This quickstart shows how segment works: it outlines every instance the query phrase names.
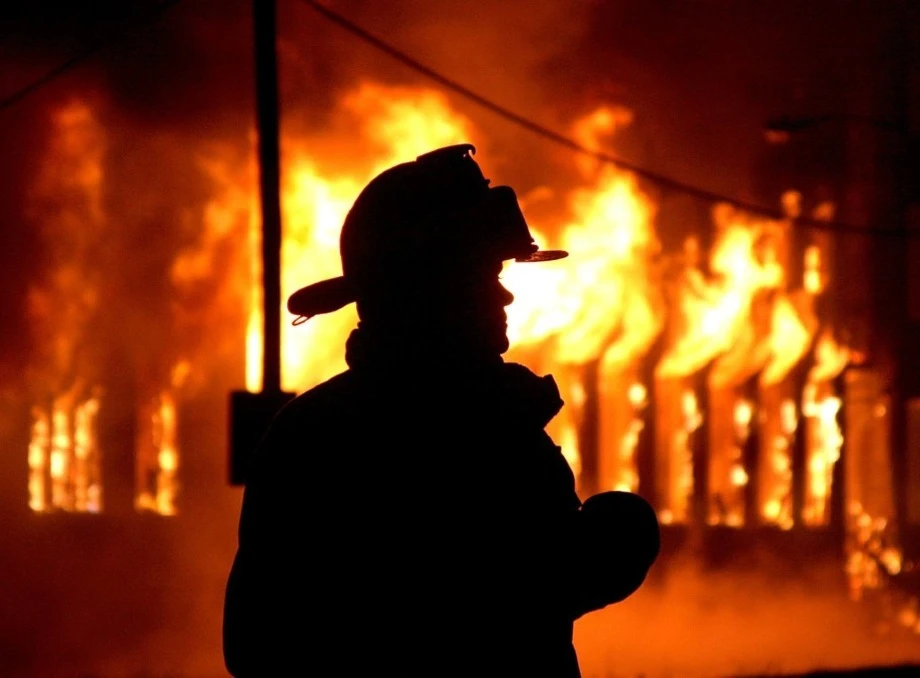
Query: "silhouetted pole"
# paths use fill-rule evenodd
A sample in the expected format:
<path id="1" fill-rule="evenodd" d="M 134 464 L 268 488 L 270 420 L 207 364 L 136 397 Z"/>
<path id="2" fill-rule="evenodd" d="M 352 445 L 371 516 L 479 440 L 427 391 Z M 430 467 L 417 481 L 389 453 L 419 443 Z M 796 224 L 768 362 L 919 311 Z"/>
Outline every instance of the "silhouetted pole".
<path id="1" fill-rule="evenodd" d="M 881 291 L 878 307 L 884 316 L 882 324 L 890 366 L 892 478 L 894 493 L 894 514 L 899 528 L 904 526 L 907 513 L 907 406 L 915 377 L 906 373 L 912 361 L 907 352 L 915 350 L 906 340 L 910 325 L 908 298 L 908 264 L 906 243 L 910 205 L 909 195 L 910 101 L 909 81 L 910 17 L 915 13 L 907 11 L 907 5 L 900 4 L 895 7 L 886 37 L 888 59 L 886 64 L 890 82 L 886 88 L 895 133 L 886 137 L 889 165 L 883 184 L 888 194 L 882 208 L 891 226 L 899 230 L 899 237 L 884 238 L 877 276 Z"/>
<path id="2" fill-rule="evenodd" d="M 279 125 L 276 43 L 276 0 L 253 0 L 253 10 L 256 96 L 262 232 L 263 332 L 263 392 L 276 392 L 281 390 L 281 348 L 280 325 L 281 290 L 281 235 Z"/>
<path id="3" fill-rule="evenodd" d="M 250 456 L 276 413 L 294 394 L 281 391 L 281 231 L 279 121 L 276 44 L 276 0 L 253 0 L 254 51 L 255 55 L 255 85 L 260 177 L 260 197 L 262 225 L 263 347 L 262 389 L 260 393 L 233 391 L 230 400 L 230 451 L 229 480 L 232 485 L 244 485 Z"/>

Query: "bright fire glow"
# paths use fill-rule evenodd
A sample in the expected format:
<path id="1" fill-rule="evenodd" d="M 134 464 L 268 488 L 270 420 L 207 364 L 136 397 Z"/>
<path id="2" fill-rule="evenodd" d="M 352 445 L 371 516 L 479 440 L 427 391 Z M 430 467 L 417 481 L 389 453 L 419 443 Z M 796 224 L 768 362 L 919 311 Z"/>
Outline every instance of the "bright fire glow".
<path id="1" fill-rule="evenodd" d="M 32 428 L 28 451 L 29 465 L 29 506 L 36 512 L 56 510 L 95 512 L 102 508 L 101 457 L 96 434 L 96 420 L 100 405 L 98 390 L 93 386 L 95 365 L 86 358 L 94 317 L 98 307 L 100 274 L 90 255 L 106 241 L 107 218 L 103 206 L 103 160 L 106 146 L 103 128 L 88 105 L 75 100 L 53 114 L 50 146 L 31 197 L 31 210 L 42 226 L 41 236 L 47 251 L 48 270 L 29 290 L 28 304 L 39 358 L 32 370 L 30 386 L 33 390 Z"/>
<path id="2" fill-rule="evenodd" d="M 568 408 L 549 428 L 554 435 L 561 428 L 579 427 L 584 420 L 584 380 L 592 375 L 586 366 L 598 358 L 599 438 L 598 483 L 601 488 L 638 488 L 635 452 L 644 423 L 641 413 L 645 406 L 644 397 L 638 397 L 633 369 L 661 330 L 664 315 L 663 303 L 652 278 L 652 261 L 660 247 L 653 228 L 654 204 L 639 190 L 634 177 L 611 166 L 588 163 L 579 165 L 585 184 L 567 195 L 568 219 L 551 230 L 562 235 L 556 243 L 548 243 L 535 227 L 535 237 L 541 245 L 557 245 L 570 253 L 569 258 L 547 265 L 509 264 L 504 274 L 504 282 L 516 299 L 508 309 L 508 336 L 513 348 L 508 357 L 525 362 L 528 351 L 539 350 L 542 369 L 561 375 L 559 383 Z M 590 146 L 599 147 L 600 138 L 629 123 L 630 115 L 621 109 L 602 108 L 576 122 L 574 135 Z"/>
<path id="3" fill-rule="evenodd" d="M 508 312 L 509 358 L 556 375 L 567 406 L 550 428 L 577 474 L 583 465 L 580 437 L 590 396 L 598 399 L 598 467 L 601 487 L 635 491 L 639 484 L 637 455 L 649 412 L 655 407 L 657 456 L 669 456 L 670 483 L 662 501 L 661 515 L 675 522 L 688 521 L 688 501 L 693 489 L 693 435 L 707 418 L 709 427 L 727 425 L 729 443 L 721 477 L 728 503 L 719 520 L 738 526 L 743 520 L 745 491 L 752 478 L 742 452 L 755 427 L 753 402 L 734 394 L 725 412 L 702 412 L 701 389 L 732 389 L 755 373 L 763 386 L 781 385 L 810 348 L 815 325 L 809 299 L 824 290 L 827 275 L 821 249 L 813 245 L 804 250 L 803 296 L 785 291 L 789 222 L 755 219 L 724 204 L 714 208 L 715 239 L 707 254 L 695 238 L 688 238 L 676 275 L 667 280 L 654 223 L 656 208 L 632 175 L 609 165 L 579 160 L 577 185 L 559 198 L 565 209 L 550 222 L 531 224 L 540 244 L 568 249 L 569 259 L 542 266 L 508 265 L 503 279 L 516 298 Z M 435 91 L 363 83 L 341 100 L 336 122 L 351 134 L 347 140 L 292 134 L 284 138 L 282 285 L 283 299 L 304 284 L 341 274 L 337 239 L 348 208 L 367 181 L 383 169 L 431 149 L 476 138 L 476 130 Z M 100 401 L 77 394 L 64 404 L 36 409 L 29 451 L 30 503 L 36 511 L 60 505 L 100 506 L 101 485 L 81 478 L 101 477 L 87 465 L 99 456 L 93 428 Z M 240 215 L 245 215 L 248 263 L 245 382 L 250 391 L 261 388 L 262 336 L 259 229 L 253 165 L 241 180 L 238 165 L 218 157 L 202 163 L 221 192 L 206 206 L 204 247 L 183 252 L 173 263 L 172 278 L 177 285 L 206 276 L 211 269 L 210 244 L 239 231 Z M 102 177 L 102 131 L 87 106 L 73 105 L 58 116 L 61 140 L 54 159 L 68 158 L 72 169 L 66 176 L 48 167 L 47 192 L 67 189 L 82 195 L 78 219 L 67 213 L 67 221 L 101 229 L 105 222 L 99 188 Z M 357 321 L 353 307 L 297 327 L 282 324 L 282 386 L 300 392 L 344 369 L 344 340 Z M 173 514 L 178 484 L 177 386 L 158 386 L 141 416 L 152 451 L 138 484 L 138 507 Z M 758 509 L 763 521 L 791 526 L 791 447 L 798 422 L 795 397 L 785 397 L 774 413 L 758 405 L 758 415 L 777 424 L 761 449 L 769 484 Z M 822 443 L 810 442 L 808 492 L 824 509 L 806 506 L 807 519 L 824 520 L 832 465 L 839 455 L 840 435 L 833 421 L 840 401 L 811 387 L 821 379 L 811 375 L 803 398 L 804 418 L 817 422 Z M 573 135 L 588 147 L 601 148 L 603 139 L 631 122 L 631 113 L 622 109 L 600 108 L 575 122 Z M 650 371 L 642 365 L 650 347 L 662 336 L 662 354 Z M 657 388 L 673 381 L 674 398 L 658 398 Z M 799 208 L 791 194 L 784 196 L 789 214 Z M 645 383 L 652 374 L 657 394 L 650 398 Z M 709 434 L 710 457 L 722 454 Z M 81 332 L 69 332 L 65 345 Z"/>
<path id="4" fill-rule="evenodd" d="M 32 413 L 33 422 L 29 447 L 29 507 L 36 512 L 55 510 L 85 512 L 100 512 L 102 499 L 100 463 L 96 419 L 100 403 L 96 396 L 73 405 L 65 396 L 52 403 L 50 410 L 34 407 Z"/>
<path id="5" fill-rule="evenodd" d="M 543 266 L 509 265 L 503 277 L 516 299 L 508 310 L 508 334 L 513 347 L 508 359 L 519 359 L 519 351 L 538 347 L 545 372 L 568 371 L 568 377 L 556 376 L 569 410 L 551 424 L 552 433 L 569 444 L 563 446 L 572 465 L 578 467 L 579 393 L 585 393 L 578 369 L 596 357 L 603 356 L 602 372 L 608 381 L 622 374 L 622 397 L 631 383 L 624 373 L 659 333 L 663 313 L 649 273 L 650 258 L 659 250 L 652 226 L 653 204 L 640 193 L 632 176 L 609 167 L 594 168 L 585 179 L 586 186 L 573 191 L 568 200 L 570 219 L 552 230 L 561 234 L 558 244 L 571 252 L 570 259 Z M 314 145 L 293 137 L 284 138 L 282 293 L 284 298 L 305 284 L 341 274 L 337 239 L 346 214 L 361 188 L 379 171 L 439 146 L 462 142 L 475 137 L 469 122 L 451 110 L 442 96 L 430 90 L 364 84 L 342 100 L 340 113 L 376 152 L 351 163 L 339 152 L 332 167 L 323 164 Z M 287 390 L 302 391 L 345 369 L 343 343 L 357 320 L 354 307 L 294 327 L 285 322 L 282 328 L 282 382 Z M 252 295 L 247 333 L 247 387 L 254 390 L 261 384 L 261 294 Z M 627 465 L 615 473 L 624 478 L 637 477 L 633 459 L 621 451 L 638 437 L 637 423 L 627 418 L 608 433 L 618 440 L 616 456 Z M 579 123 L 580 134 L 605 134 L 628 121 L 623 111 L 600 111 Z M 239 196 L 228 202 L 240 206 L 246 200 Z M 535 237 L 548 244 L 535 226 Z"/>
<path id="6" fill-rule="evenodd" d="M 353 123 L 352 134 L 365 140 L 376 151 L 371 158 L 355 153 L 361 159 L 348 163 L 341 153 L 331 155 L 334 166 L 327 168 L 321 162 L 317 147 L 297 138 L 285 137 L 281 145 L 284 149 L 282 199 L 283 233 L 282 258 L 282 294 L 283 300 L 303 285 L 342 274 L 338 246 L 341 227 L 348 210 L 361 189 L 375 175 L 387 167 L 413 158 L 436 147 L 468 141 L 473 136 L 469 122 L 451 110 L 443 96 L 431 90 L 410 88 L 392 88 L 365 82 L 342 101 L 340 115 Z M 337 313 L 315 318 L 294 328 L 288 321 L 282 323 L 282 387 L 288 390 L 302 391 L 345 369 L 343 344 L 357 320 L 355 308 L 349 307 Z M 247 386 L 251 389 L 261 382 L 261 316 L 260 295 L 253 295 L 249 322 L 247 368 Z M 283 310 L 282 318 L 288 318 L 287 310 Z"/>
<path id="7" fill-rule="evenodd" d="M 805 469 L 807 476 L 805 504 L 803 508 L 803 521 L 809 525 L 827 525 L 830 517 L 830 498 L 832 489 L 834 468 L 839 459 L 843 442 L 843 433 L 837 417 L 843 401 L 837 396 L 833 381 L 842 372 L 849 360 L 849 352 L 846 347 L 839 346 L 830 334 L 825 331 L 818 339 L 815 351 L 815 365 L 811 368 L 802 397 L 802 414 L 806 418 L 807 434 L 806 465 Z"/>
<path id="8" fill-rule="evenodd" d="M 764 523 L 777 525 L 783 529 L 789 529 L 794 525 L 792 486 L 793 471 L 792 464 L 792 453 L 798 421 L 795 401 L 784 399 L 780 405 L 777 429 L 771 429 L 766 441 L 767 446 L 765 451 L 767 463 L 761 467 L 761 472 L 764 477 L 762 504 L 760 510 L 761 519 Z"/>
<path id="9" fill-rule="evenodd" d="M 189 374 L 192 366 L 186 361 L 180 361 L 172 369 L 169 386 L 152 398 L 138 423 L 140 431 L 136 455 L 137 483 L 135 495 L 135 506 L 138 510 L 155 512 L 161 515 L 177 515 L 176 499 L 179 490 L 178 475 L 179 463 L 177 395 Z"/>
<path id="10" fill-rule="evenodd" d="M 667 487 L 669 491 L 662 501 L 659 516 L 665 523 L 687 523 L 690 519 L 690 500 L 694 487 L 692 435 L 703 425 L 703 416 L 699 409 L 696 394 L 691 390 L 687 389 L 680 392 L 680 426 L 674 431 L 668 451 L 669 467 Z"/>
<path id="11" fill-rule="evenodd" d="M 636 453 L 644 427 L 645 398 L 636 399 L 637 365 L 664 329 L 667 316 L 657 259 L 661 251 L 653 226 L 655 206 L 639 189 L 634 177 L 611 166 L 587 161 L 579 165 L 583 183 L 564 196 L 568 216 L 552 223 L 530 224 L 540 245 L 568 249 L 570 258 L 544 266 L 508 265 L 502 278 L 516 298 L 508 310 L 509 357 L 555 375 L 567 407 L 549 426 L 576 472 L 582 467 L 580 443 L 588 379 L 597 379 L 599 485 L 612 488 L 638 488 Z M 786 293 L 782 252 L 789 222 L 754 219 L 723 204 L 712 211 L 717 233 L 704 274 L 698 241 L 688 238 L 671 311 L 675 319 L 664 352 L 654 369 L 656 381 L 690 379 L 711 363 L 710 387 L 735 383 L 745 375 L 759 372 L 762 384 L 780 383 L 808 350 L 814 327 L 808 303 Z M 469 122 L 451 110 L 444 98 L 429 90 L 364 84 L 342 99 L 338 118 L 349 121 L 354 139 L 344 142 L 334 161 L 320 160 L 331 141 L 286 136 L 282 201 L 284 220 L 282 293 L 285 298 L 302 285 L 341 274 L 337 239 L 348 208 L 362 187 L 380 170 L 439 146 L 476 138 Z M 302 391 L 345 369 L 343 345 L 357 318 L 353 307 L 292 327 L 286 322 L 282 329 L 282 381 L 285 389 Z M 694 388 L 689 383 L 676 391 L 675 414 L 662 439 L 672 441 L 657 452 L 673 455 L 671 482 L 665 506 L 674 521 L 687 521 L 687 501 L 693 485 L 692 435 L 703 423 Z M 775 412 L 777 431 L 764 451 L 772 480 L 760 511 L 764 520 L 788 526 L 791 520 L 789 494 L 791 472 L 789 411 Z M 740 452 L 752 424 L 747 420 L 731 446 L 723 478 L 733 500 L 725 521 L 737 525 L 743 518 L 743 491 L 750 479 Z M 574 134 L 586 145 L 600 149 L 602 137 L 630 123 L 628 111 L 600 108 L 574 124 Z M 256 389 L 261 382 L 261 294 L 252 294 L 247 333 L 247 388 Z M 774 296 L 767 306 L 766 333 L 758 334 L 755 310 L 767 293 Z M 813 249 L 806 253 L 806 270 L 820 270 L 820 253 Z M 250 222 L 251 243 L 257 243 L 258 220 Z M 732 432 L 742 423 L 730 414 L 726 422 Z M 810 295 L 820 290 L 814 283 L 806 283 Z M 259 268 L 255 259 L 250 271 L 254 278 Z M 238 197 L 234 204 L 243 205 L 249 198 Z M 587 367 L 598 360 L 595 372 Z"/>
<path id="12" fill-rule="evenodd" d="M 901 572 L 903 565 L 903 550 L 897 545 L 895 532 L 890 521 L 883 517 L 872 517 L 858 501 L 851 501 L 847 507 L 846 526 L 848 531 L 846 570 L 848 577 L 850 597 L 854 600 L 861 600 L 867 591 L 883 588 L 891 577 L 897 576 Z M 908 598 L 908 605 L 916 605 L 916 598 Z"/>
<path id="13" fill-rule="evenodd" d="M 713 212 L 717 235 L 709 261 L 709 267 L 715 278 L 708 281 L 700 269 L 699 242 L 691 238 L 686 243 L 682 270 L 677 278 L 680 327 L 674 340 L 657 367 L 659 378 L 674 378 L 697 373 L 711 361 L 737 344 L 742 334 L 750 328 L 750 311 L 753 298 L 759 291 L 779 288 L 783 278 L 782 268 L 769 248 L 764 249 L 760 242 L 766 231 L 773 226 L 772 222 L 752 221 L 745 215 L 726 205 L 720 205 Z M 734 373 L 734 365 L 726 364 L 723 368 L 715 369 L 711 377 L 715 384 L 725 383 L 730 379 L 722 374 L 725 370 Z"/>

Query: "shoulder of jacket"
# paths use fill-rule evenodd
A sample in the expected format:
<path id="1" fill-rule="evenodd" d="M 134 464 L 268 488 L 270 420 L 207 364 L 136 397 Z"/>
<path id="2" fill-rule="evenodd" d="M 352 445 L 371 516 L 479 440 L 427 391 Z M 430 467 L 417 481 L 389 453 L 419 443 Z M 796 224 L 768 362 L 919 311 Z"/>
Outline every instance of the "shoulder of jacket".
<path id="1" fill-rule="evenodd" d="M 282 408 L 278 415 L 279 420 L 294 418 L 300 420 L 305 417 L 325 417 L 342 408 L 347 408 L 356 393 L 354 375 L 349 371 L 345 371 L 311 388 L 295 397 Z"/>
<path id="2" fill-rule="evenodd" d="M 273 418 L 259 444 L 254 460 L 277 459 L 277 455 L 287 456 L 293 450 L 300 449 L 301 441 L 309 440 L 315 443 L 324 439 L 328 432 L 335 430 L 345 415 L 353 409 L 354 391 L 351 374 L 343 372 L 295 397 L 283 406 Z"/>

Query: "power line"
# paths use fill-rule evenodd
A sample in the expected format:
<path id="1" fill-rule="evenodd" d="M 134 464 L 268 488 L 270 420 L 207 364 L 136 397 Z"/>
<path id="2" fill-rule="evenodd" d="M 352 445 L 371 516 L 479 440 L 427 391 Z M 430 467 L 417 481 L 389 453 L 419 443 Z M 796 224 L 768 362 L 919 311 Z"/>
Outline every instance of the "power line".
<path id="1" fill-rule="evenodd" d="M 166 0 L 141 17 L 122 28 L 127 30 L 120 32 L 113 32 L 86 48 L 58 66 L 50 70 L 33 82 L 0 100 L 0 112 L 8 109 L 78 65 L 111 44 L 124 37 L 127 32 L 145 27 L 157 20 L 170 8 L 181 0 Z"/>
<path id="2" fill-rule="evenodd" d="M 511 122 L 572 151 L 589 156 L 602 162 L 617 166 L 665 189 L 683 193 L 707 202 L 726 203 L 749 213 L 780 220 L 790 219 L 779 210 L 739 199 L 702 188 L 639 166 L 606 153 L 585 147 L 576 141 L 507 108 L 433 69 L 314 0 L 302 0 L 305 4 L 348 32 L 419 73 L 461 96 Z M 901 236 L 906 234 L 899 229 L 891 228 L 880 229 L 849 223 L 803 217 L 796 217 L 791 220 L 798 224 L 816 229 L 858 233 L 866 235 L 884 235 Z"/>

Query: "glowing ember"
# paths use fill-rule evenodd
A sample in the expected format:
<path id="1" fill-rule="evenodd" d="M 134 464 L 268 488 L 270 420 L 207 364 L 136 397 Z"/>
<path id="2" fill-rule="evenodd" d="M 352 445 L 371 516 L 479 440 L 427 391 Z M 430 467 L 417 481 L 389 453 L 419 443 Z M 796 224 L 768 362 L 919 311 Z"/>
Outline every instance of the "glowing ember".
<path id="1" fill-rule="evenodd" d="M 731 482 L 735 485 L 741 487 L 747 484 L 749 477 L 741 464 L 737 463 L 733 465 L 731 472 Z"/>
<path id="2" fill-rule="evenodd" d="M 889 521 L 882 517 L 872 517 L 858 501 L 851 501 L 848 506 L 847 525 L 847 549 L 846 571 L 848 575 L 850 595 L 853 600 L 861 600 L 868 592 L 884 588 L 889 580 L 901 572 L 903 560 L 902 550 L 896 543 L 896 535 Z"/>
<path id="3" fill-rule="evenodd" d="M 824 282 L 822 272 L 821 250 L 816 246 L 812 245 L 807 248 L 804 255 L 804 274 L 803 287 L 811 294 L 818 294 L 822 292 L 824 288 Z"/>

